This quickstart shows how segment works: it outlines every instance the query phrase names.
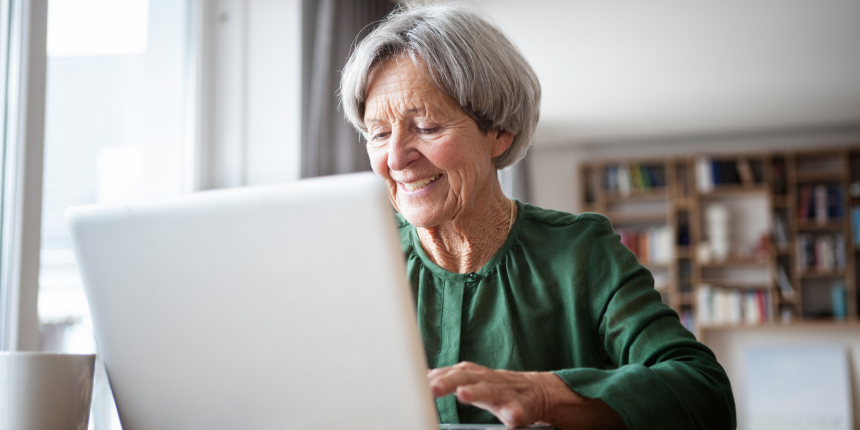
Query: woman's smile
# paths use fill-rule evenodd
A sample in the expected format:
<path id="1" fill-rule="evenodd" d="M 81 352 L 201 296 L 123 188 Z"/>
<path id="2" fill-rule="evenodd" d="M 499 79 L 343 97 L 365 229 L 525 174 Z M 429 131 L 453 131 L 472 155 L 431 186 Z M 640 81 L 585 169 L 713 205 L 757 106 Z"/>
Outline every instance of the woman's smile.
<path id="1" fill-rule="evenodd" d="M 407 193 L 415 193 L 426 188 L 432 188 L 436 181 L 444 175 L 439 174 L 410 182 L 397 182 L 401 190 Z"/>

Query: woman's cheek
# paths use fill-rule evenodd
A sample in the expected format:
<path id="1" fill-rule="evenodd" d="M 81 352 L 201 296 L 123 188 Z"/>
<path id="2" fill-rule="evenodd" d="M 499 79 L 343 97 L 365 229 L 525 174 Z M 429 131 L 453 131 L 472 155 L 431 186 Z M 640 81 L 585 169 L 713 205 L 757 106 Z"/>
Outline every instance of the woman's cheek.
<path id="1" fill-rule="evenodd" d="M 387 168 L 387 157 L 384 151 L 379 148 L 374 148 L 368 145 L 366 148 L 371 166 L 372 170 L 379 176 L 384 179 L 388 179 Z"/>

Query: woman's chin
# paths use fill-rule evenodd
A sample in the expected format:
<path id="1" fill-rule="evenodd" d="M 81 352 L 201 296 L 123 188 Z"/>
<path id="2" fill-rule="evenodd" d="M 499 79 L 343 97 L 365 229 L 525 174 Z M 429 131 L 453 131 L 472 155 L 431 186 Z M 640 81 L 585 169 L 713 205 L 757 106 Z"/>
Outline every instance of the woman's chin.
<path id="1" fill-rule="evenodd" d="M 423 228 L 431 227 L 438 224 L 436 221 L 436 215 L 435 211 L 432 212 L 427 210 L 427 208 L 410 207 L 400 207 L 400 213 L 409 223 L 416 227 Z"/>
<path id="2" fill-rule="evenodd" d="M 438 224 L 437 216 L 439 211 L 444 205 L 444 187 L 445 177 L 444 175 L 421 189 L 408 191 L 398 184 L 397 193 L 397 207 L 399 211 L 407 220 L 411 224 L 417 227 L 429 227 Z"/>

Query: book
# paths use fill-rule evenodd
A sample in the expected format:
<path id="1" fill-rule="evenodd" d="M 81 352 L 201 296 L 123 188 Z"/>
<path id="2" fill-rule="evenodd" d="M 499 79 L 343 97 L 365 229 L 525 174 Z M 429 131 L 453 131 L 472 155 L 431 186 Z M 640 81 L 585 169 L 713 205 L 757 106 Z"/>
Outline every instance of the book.
<path id="1" fill-rule="evenodd" d="M 860 204 L 854 204 L 851 209 L 852 228 L 853 234 L 853 245 L 856 247 L 860 247 Z"/>
<path id="2" fill-rule="evenodd" d="M 732 161 L 721 161 L 723 172 L 722 176 L 723 178 L 723 184 L 740 184 L 741 182 L 739 174 L 737 167 L 737 163 Z"/>
<path id="3" fill-rule="evenodd" d="M 618 166 L 608 166 L 605 171 L 606 176 L 605 179 L 605 187 L 607 191 L 612 192 L 618 192 L 619 187 L 618 180 Z"/>
<path id="4" fill-rule="evenodd" d="M 806 222 L 810 215 L 810 206 L 812 202 L 812 189 L 809 185 L 801 187 L 798 193 L 799 197 L 797 209 L 798 210 L 797 219 L 802 223 Z"/>
<path id="5" fill-rule="evenodd" d="M 740 182 L 746 185 L 750 185 L 754 183 L 754 178 L 752 170 L 749 161 L 745 158 L 740 158 L 737 162 L 737 171 L 740 177 Z"/>
<path id="6" fill-rule="evenodd" d="M 680 319 L 683 326 L 688 330 L 692 332 L 694 331 L 693 318 L 693 313 L 689 310 L 682 310 L 680 315 Z"/>
<path id="7" fill-rule="evenodd" d="M 639 233 L 638 236 L 638 255 L 640 260 L 643 264 L 647 264 L 651 262 L 650 259 L 649 247 L 650 239 L 650 235 Z"/>
<path id="8" fill-rule="evenodd" d="M 779 265 L 777 272 L 777 285 L 780 292 L 786 300 L 792 300 L 794 296 L 794 290 L 785 269 L 782 265 Z"/>
<path id="9" fill-rule="evenodd" d="M 696 292 L 697 316 L 700 325 L 709 325 L 713 319 L 713 292 L 711 286 L 706 284 L 701 284 Z"/>
<path id="10" fill-rule="evenodd" d="M 756 291 L 747 291 L 744 298 L 745 302 L 744 307 L 745 311 L 743 317 L 745 324 L 750 325 L 760 324 L 762 319 L 761 315 L 761 310 L 759 305 Z"/>
<path id="11" fill-rule="evenodd" d="M 757 305 L 759 306 L 761 319 L 760 322 L 764 323 L 770 320 L 772 316 L 770 309 L 772 309 L 771 305 L 770 294 L 766 294 L 764 291 L 758 290 L 756 293 Z"/>
<path id="12" fill-rule="evenodd" d="M 638 171 L 640 178 L 640 182 L 643 189 L 651 189 L 653 185 L 652 185 L 648 171 L 652 170 L 647 166 L 639 166 Z"/>
<path id="13" fill-rule="evenodd" d="M 651 176 L 651 182 L 652 186 L 659 187 L 664 187 L 666 183 L 665 180 L 665 174 L 664 169 L 656 168 L 651 168 L 647 170 Z"/>
<path id="14" fill-rule="evenodd" d="M 841 282 L 834 285 L 831 289 L 831 296 L 834 318 L 840 320 L 844 320 L 847 316 L 846 288 L 844 283 Z"/>
<path id="15" fill-rule="evenodd" d="M 696 159 L 695 172 L 697 188 L 699 192 L 707 193 L 713 190 L 714 186 L 712 168 L 711 160 L 706 157 L 700 157 Z"/>
<path id="16" fill-rule="evenodd" d="M 817 184 L 814 189 L 814 197 L 815 219 L 818 224 L 826 224 L 828 220 L 828 188 L 823 184 Z"/>
<path id="17" fill-rule="evenodd" d="M 841 219 L 843 216 L 843 207 L 844 191 L 842 185 L 836 185 L 828 188 L 827 216 L 831 219 Z"/>
<path id="18" fill-rule="evenodd" d="M 741 290 L 726 290 L 725 292 L 728 296 L 726 313 L 727 312 L 728 323 L 732 325 L 738 325 L 743 322 L 744 304 Z"/>
<path id="19" fill-rule="evenodd" d="M 631 190 L 630 171 L 627 165 L 618 166 L 617 177 L 618 190 L 622 196 L 628 196 L 631 194 Z"/>
<path id="20" fill-rule="evenodd" d="M 815 267 L 818 272 L 833 272 L 835 268 L 835 262 L 834 241 L 832 236 L 822 236 L 816 238 L 815 242 L 816 262 Z"/>
<path id="21" fill-rule="evenodd" d="M 783 221 L 782 217 L 777 214 L 774 218 L 774 242 L 777 247 L 782 250 L 785 250 L 789 242 L 788 237 L 788 233 L 785 220 Z M 858 210 L 858 215 L 860 218 L 860 210 Z"/>
<path id="22" fill-rule="evenodd" d="M 643 188 L 642 178 L 640 170 L 639 165 L 634 163 L 629 166 L 629 176 L 632 189 L 637 190 L 642 190 Z"/>
<path id="23" fill-rule="evenodd" d="M 773 165 L 773 193 L 777 195 L 783 195 L 787 193 L 787 185 L 785 168 L 784 164 L 778 163 Z"/>
<path id="24" fill-rule="evenodd" d="M 843 234 L 839 233 L 834 236 L 834 250 L 835 264 L 837 269 L 841 271 L 845 269 L 846 263 L 846 253 L 845 242 Z"/>

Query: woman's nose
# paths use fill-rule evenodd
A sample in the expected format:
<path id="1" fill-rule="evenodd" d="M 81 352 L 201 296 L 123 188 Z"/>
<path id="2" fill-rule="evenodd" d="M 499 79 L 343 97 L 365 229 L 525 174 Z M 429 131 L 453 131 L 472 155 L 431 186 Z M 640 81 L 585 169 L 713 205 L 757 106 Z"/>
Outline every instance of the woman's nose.
<path id="1" fill-rule="evenodd" d="M 397 171 L 403 170 L 411 163 L 421 157 L 420 153 L 414 145 L 414 140 L 412 134 L 407 131 L 395 130 L 390 137 L 388 156 L 388 165 L 389 169 Z"/>

